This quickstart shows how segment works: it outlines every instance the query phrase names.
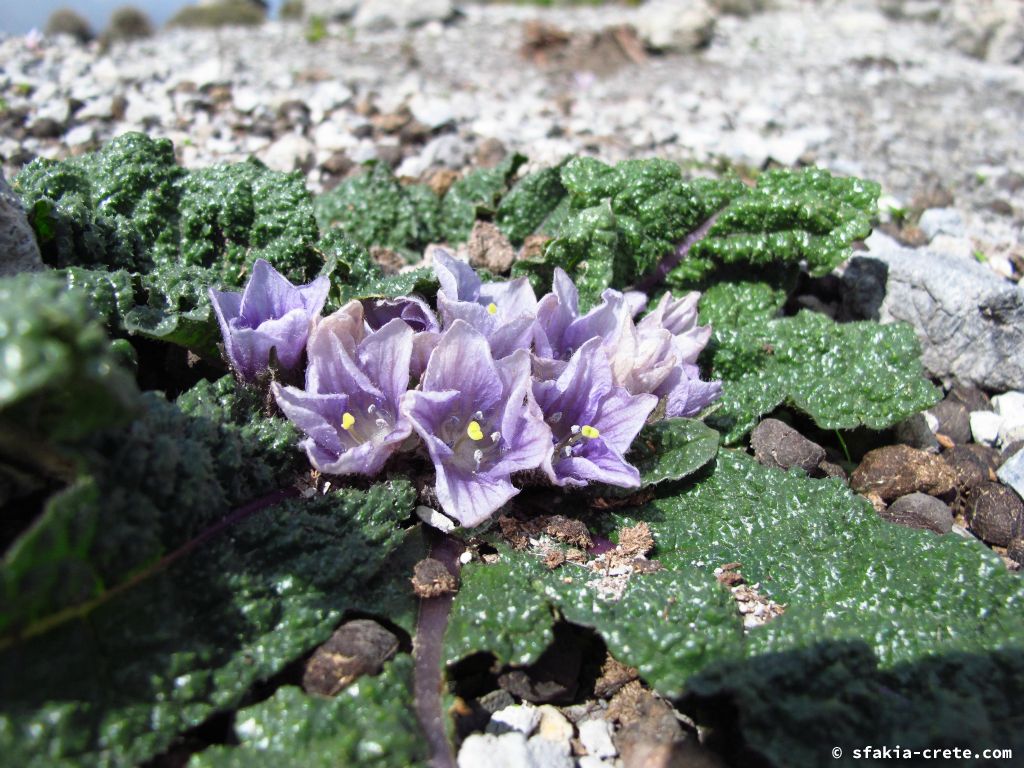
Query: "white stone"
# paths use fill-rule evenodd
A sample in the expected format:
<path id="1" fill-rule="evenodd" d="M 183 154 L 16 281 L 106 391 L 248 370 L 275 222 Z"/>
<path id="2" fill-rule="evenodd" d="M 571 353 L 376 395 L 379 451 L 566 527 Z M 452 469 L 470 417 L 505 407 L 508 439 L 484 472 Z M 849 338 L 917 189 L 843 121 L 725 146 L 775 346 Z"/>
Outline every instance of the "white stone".
<path id="1" fill-rule="evenodd" d="M 709 4 L 703 0 L 680 3 L 675 0 L 649 0 L 639 10 L 634 22 L 640 38 L 654 49 L 677 52 L 691 52 L 709 43 L 715 25 L 715 16 Z"/>
<path id="2" fill-rule="evenodd" d="M 951 208 L 932 208 L 926 210 L 921 214 L 918 225 L 924 234 L 931 240 L 940 232 L 957 237 L 963 237 L 965 230 L 963 216 L 958 210 Z"/>
<path id="3" fill-rule="evenodd" d="M 527 747 L 529 756 L 528 768 L 574 768 L 574 762 L 571 756 L 571 742 L 556 742 L 537 736 L 528 739 Z"/>
<path id="4" fill-rule="evenodd" d="M 975 442 L 991 446 L 995 445 L 1003 419 L 1000 415 L 990 411 L 976 411 L 970 413 L 971 432 Z"/>
<path id="5" fill-rule="evenodd" d="M 305 169 L 313 163 L 315 152 L 315 147 L 306 137 L 291 132 L 282 136 L 259 154 L 260 159 L 272 170 L 288 172 L 295 170 Z"/>
<path id="6" fill-rule="evenodd" d="M 581 743 L 590 755 L 603 758 L 616 756 L 618 752 L 612 740 L 612 725 L 605 719 L 590 719 L 579 724 L 579 738 Z"/>
<path id="7" fill-rule="evenodd" d="M 418 121 L 433 128 L 437 128 L 453 121 L 455 117 L 452 102 L 449 98 L 441 98 L 429 97 L 422 94 L 415 94 L 410 100 L 408 106 L 414 118 Z"/>
<path id="8" fill-rule="evenodd" d="M 112 119 L 114 111 L 114 100 L 112 96 L 108 95 L 101 95 L 85 103 L 85 104 L 76 114 L 76 119 L 83 121 L 93 119 Z"/>
<path id="9" fill-rule="evenodd" d="M 574 733 L 573 725 L 568 720 L 557 708 L 551 705 L 546 704 L 539 707 L 540 719 L 537 729 L 537 736 L 553 741 L 569 743 Z"/>
<path id="10" fill-rule="evenodd" d="M 527 736 L 533 733 L 540 721 L 541 715 L 536 706 L 526 703 L 506 707 L 493 714 L 487 728 L 487 733 L 501 733 L 510 728 Z"/>
<path id="11" fill-rule="evenodd" d="M 251 113 L 264 102 L 265 95 L 255 88 L 240 86 L 232 89 L 232 100 L 234 108 L 238 111 L 244 113 Z"/>
<path id="12" fill-rule="evenodd" d="M 997 442 L 1000 447 L 1006 447 L 1019 440 L 1024 440 L 1024 415 L 1016 415 L 1009 417 L 1005 417 L 1000 425 L 997 438 Z"/>
<path id="13" fill-rule="evenodd" d="M 402 28 L 420 26 L 432 21 L 444 21 L 451 17 L 455 10 L 452 0 L 363 0 L 352 22 L 357 28 L 369 30 L 381 30 L 395 27 Z"/>
<path id="14" fill-rule="evenodd" d="M 997 471 L 997 475 L 1003 483 L 1013 488 L 1020 496 L 1024 497 L 1024 449 L 1021 449 L 1003 463 Z"/>
<path id="15" fill-rule="evenodd" d="M 64 141 L 69 147 L 76 148 L 88 145 L 94 142 L 96 138 L 96 132 L 92 125 L 85 124 L 76 126 L 67 132 L 64 137 Z"/>
<path id="16" fill-rule="evenodd" d="M 527 747 L 526 737 L 517 730 L 499 735 L 487 734 L 472 734 L 465 739 L 460 747 L 457 759 L 458 768 L 522 768 L 530 765 L 529 753 Z"/>
<path id="17" fill-rule="evenodd" d="M 313 132 L 313 139 L 318 149 L 333 152 L 347 150 L 357 145 L 359 141 L 343 126 L 330 119 L 317 125 Z"/>
<path id="18" fill-rule="evenodd" d="M 1010 391 L 994 396 L 991 400 L 991 404 L 995 412 L 1004 417 L 1024 417 L 1024 392 L 1014 391 Z"/>
<path id="19" fill-rule="evenodd" d="M 590 755 L 586 755 L 578 758 L 577 763 L 578 768 L 609 768 L 612 766 L 616 765 L 616 763 L 606 761 L 598 757 Z"/>
<path id="20" fill-rule="evenodd" d="M 350 18 L 358 10 L 361 0 L 303 0 L 303 14 L 305 18 L 318 17 L 327 20 L 341 20 Z"/>

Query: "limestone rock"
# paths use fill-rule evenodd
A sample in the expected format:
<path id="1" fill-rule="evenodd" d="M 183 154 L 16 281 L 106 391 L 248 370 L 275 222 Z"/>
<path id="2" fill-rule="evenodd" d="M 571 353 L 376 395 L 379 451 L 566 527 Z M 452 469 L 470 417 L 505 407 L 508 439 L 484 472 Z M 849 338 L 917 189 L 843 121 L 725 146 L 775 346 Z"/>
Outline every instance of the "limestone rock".
<path id="1" fill-rule="evenodd" d="M 656 50 L 675 52 L 689 52 L 702 48 L 710 42 L 715 26 L 715 16 L 709 4 L 703 0 L 681 3 L 671 0 L 651 0 L 640 9 L 635 22 L 638 34 L 645 44 Z"/>
<path id="2" fill-rule="evenodd" d="M 1 171 L 0 174 L 0 277 L 9 276 L 23 272 L 42 271 L 44 267 L 34 232 L 28 221 L 20 200 L 9 186 Z"/>

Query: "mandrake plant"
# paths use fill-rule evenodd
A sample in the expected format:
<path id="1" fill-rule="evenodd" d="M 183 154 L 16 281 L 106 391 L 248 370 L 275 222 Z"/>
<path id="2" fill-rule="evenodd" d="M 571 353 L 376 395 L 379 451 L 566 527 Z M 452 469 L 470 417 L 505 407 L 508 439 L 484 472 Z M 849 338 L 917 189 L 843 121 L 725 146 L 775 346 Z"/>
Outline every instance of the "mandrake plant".
<path id="1" fill-rule="evenodd" d="M 467 174 L 440 197 L 427 186 L 401 184 L 380 164 L 314 199 L 297 176 L 272 172 L 255 162 L 193 170 L 177 167 L 170 143 L 128 133 L 88 156 L 29 164 L 15 181 L 50 271 L 0 280 L 0 538 L 0 748 L 16 766 L 120 766 L 175 761 L 193 766 L 451 764 L 455 698 L 480 694 L 468 682 L 481 661 L 495 679 L 537 679 L 565 637 L 598 644 L 696 722 L 735 735 L 729 757 L 738 764 L 834 765 L 833 745 L 1022 747 L 1016 703 L 1024 690 L 1022 583 L 979 543 L 890 525 L 838 480 L 764 468 L 743 451 L 747 433 L 763 416 L 783 409 L 813 427 L 863 437 L 931 406 L 939 391 L 922 376 L 913 329 L 785 310 L 799 278 L 829 274 L 870 231 L 878 186 L 815 169 L 765 172 L 751 186 L 737 179 L 686 179 L 674 163 L 646 159 L 609 166 L 585 157 L 522 175 L 523 157 Z M 372 617 L 400 637 L 398 655 L 331 698 L 303 691 L 293 671 L 344 622 Z M 489 275 L 436 248 L 431 266 L 416 266 L 428 243 L 464 243 L 479 220 L 493 223 L 514 247 L 532 244 L 506 275 Z M 458 592 L 424 598 L 409 581 L 430 554 L 459 572 Z M 769 615 L 748 623 L 719 576 L 738 567 Z M 387 248 L 411 263 L 397 274 L 383 274 L 369 249 Z M 586 698 L 586 685 L 562 696 Z"/>

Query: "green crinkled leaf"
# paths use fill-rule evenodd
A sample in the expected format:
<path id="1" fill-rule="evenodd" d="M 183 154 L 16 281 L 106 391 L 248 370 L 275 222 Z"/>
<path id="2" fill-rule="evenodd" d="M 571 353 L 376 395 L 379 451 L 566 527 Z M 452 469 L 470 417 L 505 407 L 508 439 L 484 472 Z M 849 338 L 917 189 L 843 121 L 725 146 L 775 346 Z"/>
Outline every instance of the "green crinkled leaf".
<path id="1" fill-rule="evenodd" d="M 492 565 L 470 564 L 463 569 L 462 581 L 445 638 L 445 656 L 449 664 L 479 651 L 491 651 L 500 663 L 522 666 L 535 662 L 553 638 L 551 628 L 556 616 L 599 632 L 615 657 L 639 667 L 643 678 L 660 690 L 678 690 L 687 677 L 721 654 L 738 653 L 741 631 L 728 595 L 712 577 L 687 566 L 631 578 L 620 599 L 611 599 L 599 593 L 600 574 L 581 570 L 548 570 L 537 556 L 503 549 L 501 561 Z"/>
<path id="2" fill-rule="evenodd" d="M 295 447 L 297 433 L 285 419 L 259 417 L 258 394 L 236 389 L 233 379 L 226 377 L 215 383 L 203 382 L 180 397 L 178 407 L 149 392 L 142 397 L 142 412 L 132 424 L 100 430 L 76 446 L 76 460 L 84 475 L 75 486 L 49 500 L 40 519 L 11 546 L 0 565 L 0 636 L 40 621 L 99 596 L 184 543 L 228 513 L 234 506 L 291 483 L 304 462 Z"/>
<path id="3" fill-rule="evenodd" d="M 633 443 L 627 459 L 640 470 L 641 482 L 644 487 L 668 481 L 677 481 L 694 473 L 712 461 L 717 454 L 719 445 L 719 434 L 700 421 L 693 419 L 679 418 L 655 422 L 644 427 Z"/>
<path id="4" fill-rule="evenodd" d="M 0 452 L 23 460 L 37 453 L 39 440 L 72 440 L 130 415 L 137 404 L 138 392 L 133 377 L 121 367 L 85 291 L 66 291 L 65 282 L 59 274 L 19 275 L 0 280 L 0 446 Z"/>
<path id="5" fill-rule="evenodd" d="M 122 328 L 122 320 L 135 304 L 135 287 L 131 275 L 125 270 L 110 271 L 85 269 L 77 267 L 72 267 L 62 270 L 69 290 L 85 292 L 89 297 L 94 310 L 102 318 L 109 329 L 118 330 Z"/>
<path id="6" fill-rule="evenodd" d="M 432 270 L 422 268 L 394 275 L 385 275 L 366 249 L 339 232 L 335 231 L 327 234 L 321 244 L 325 257 L 325 265 L 322 273 L 331 279 L 331 292 L 327 311 L 334 309 L 353 299 L 386 298 L 403 297 L 412 293 L 433 294 L 436 290 L 437 282 Z"/>
<path id="7" fill-rule="evenodd" d="M 496 168 L 475 170 L 453 183 L 441 201 L 440 223 L 442 236 L 450 243 L 463 242 L 468 238 L 474 223 L 481 213 L 489 215 L 495 212 L 502 196 L 506 193 L 513 178 L 526 159 L 522 154 L 514 153 L 505 158 Z"/>
<path id="8" fill-rule="evenodd" d="M 293 500 L 254 514 L 167 568 L 98 604 L 91 612 L 0 651 L 0 748 L 9 764 L 32 768 L 76 766 L 138 765 L 167 749 L 179 735 L 217 713 L 239 706 L 256 683 L 270 678 L 323 642 L 347 614 L 354 611 L 389 617 L 408 628 L 416 612 L 405 566 L 426 553 L 418 528 L 404 534 L 395 521 L 410 512 L 408 485 L 386 482 L 364 491 L 348 489 L 310 500 Z M 381 731 L 363 734 L 359 742 L 370 752 L 373 737 L 405 750 L 408 740 Z M 377 719 L 367 713 L 367 723 L 387 727 L 398 717 L 393 710 Z"/>
<path id="9" fill-rule="evenodd" d="M 514 245 L 519 245 L 530 235 L 538 231 L 546 231 L 553 214 L 566 199 L 566 190 L 561 181 L 561 165 L 542 169 L 526 176 L 514 185 L 502 199 L 495 214 L 495 222 Z"/>
<path id="10" fill-rule="evenodd" d="M 271 768 L 334 768 L 338 766 L 414 766 L 426 764 L 428 756 L 425 741 L 410 705 L 412 698 L 412 661 L 410 656 L 400 656 L 386 666 L 379 676 L 362 678 L 333 698 L 328 699 L 307 695 L 300 688 L 283 686 L 268 701 L 240 710 L 236 716 L 236 731 L 241 739 L 238 746 L 215 746 L 192 758 L 190 768 L 246 768 L 264 766 Z"/>
<path id="11" fill-rule="evenodd" d="M 872 322 L 838 324 L 823 315 L 804 310 L 795 316 L 755 322 L 735 328 L 718 325 L 706 356 L 713 377 L 724 380 L 720 408 L 709 419 L 709 423 L 721 432 L 726 443 L 738 442 L 754 425 L 759 417 L 786 403 L 808 414 L 823 429 L 849 429 L 864 426 L 881 430 L 936 403 L 941 393 L 922 376 L 919 345 L 911 327 L 903 324 L 882 325 Z"/>
<path id="12" fill-rule="evenodd" d="M 384 163 L 374 162 L 368 163 L 366 172 L 342 182 L 331 191 L 317 197 L 315 201 L 316 218 L 325 232 L 332 228 L 338 229 L 352 241 L 366 248 L 376 245 L 404 251 L 417 252 L 429 243 L 439 238 L 440 199 L 427 187 L 403 186 Z"/>
<path id="13" fill-rule="evenodd" d="M 14 185 L 22 198 L 39 239 L 46 264 L 79 270 L 69 273 L 69 282 L 87 281 L 111 329 L 186 346 L 203 356 L 215 356 L 218 333 L 206 292 L 208 287 L 228 288 L 242 286 L 255 259 L 263 257 L 296 284 L 312 280 L 323 264 L 316 246 L 320 238 L 311 199 L 300 174 L 275 173 L 256 161 L 189 171 L 177 167 L 171 143 L 131 132 L 115 139 L 96 152 L 59 162 L 42 160 L 32 162 L 16 177 Z M 113 292 L 100 288 L 102 271 L 110 269 Z M 135 290 L 122 291 L 124 269 L 130 276 Z M 95 272 L 89 278 L 82 267 Z"/>

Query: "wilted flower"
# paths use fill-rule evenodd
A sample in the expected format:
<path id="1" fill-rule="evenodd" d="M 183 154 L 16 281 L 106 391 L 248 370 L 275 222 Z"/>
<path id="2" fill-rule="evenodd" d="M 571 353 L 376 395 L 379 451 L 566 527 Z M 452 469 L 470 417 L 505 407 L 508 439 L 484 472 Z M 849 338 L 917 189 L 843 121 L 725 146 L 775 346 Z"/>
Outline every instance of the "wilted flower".
<path id="1" fill-rule="evenodd" d="M 474 269 L 467 264 L 452 257 L 441 248 L 434 251 L 434 269 L 440 283 L 437 299 L 439 312 L 447 328 L 456 320 L 462 320 L 485 335 L 495 358 L 500 359 L 518 349 L 528 349 L 532 343 L 538 304 L 532 288 L 526 278 L 518 278 L 514 280 L 483 283 Z"/>
<path id="2" fill-rule="evenodd" d="M 356 301 L 321 322 L 308 343 L 309 365 L 306 378 L 306 390 L 274 384 L 272 390 L 280 408 L 308 437 L 301 444 L 315 468 L 327 474 L 376 474 L 411 433 L 411 424 L 400 409 L 400 402 L 409 385 L 409 369 L 413 348 L 413 330 L 403 321 L 397 319 L 362 337 L 362 309 Z"/>
<path id="3" fill-rule="evenodd" d="M 288 371 L 298 364 L 305 347 L 312 323 L 323 307 L 330 285 L 327 277 L 320 277 L 306 285 L 294 286 L 265 260 L 259 258 L 254 264 L 251 277 L 243 292 L 224 292 L 209 288 L 209 295 L 221 328 L 226 357 L 241 381 L 252 382 L 269 367 L 272 349 L 281 366 Z"/>
<path id="4" fill-rule="evenodd" d="M 421 383 L 422 390 L 407 392 L 402 405 L 425 444 L 436 469 L 436 493 L 444 512 L 466 526 L 478 525 L 518 492 L 509 477 L 514 472 L 539 467 L 551 451 L 551 434 L 530 392 L 530 357 L 524 349 L 496 361 L 484 335 L 462 320 L 455 320 L 444 334 L 430 358 Z"/>
<path id="5" fill-rule="evenodd" d="M 611 367 L 598 337 L 587 342 L 573 354 L 566 367 L 556 380 L 534 381 L 533 392 L 553 435 L 554 450 L 544 467 L 551 480 L 558 485 L 585 485 L 592 480 L 623 487 L 637 487 L 640 481 L 638 470 L 627 462 L 624 455 L 658 401 L 657 396 L 646 394 L 632 395 L 623 388 L 614 385 Z"/>

